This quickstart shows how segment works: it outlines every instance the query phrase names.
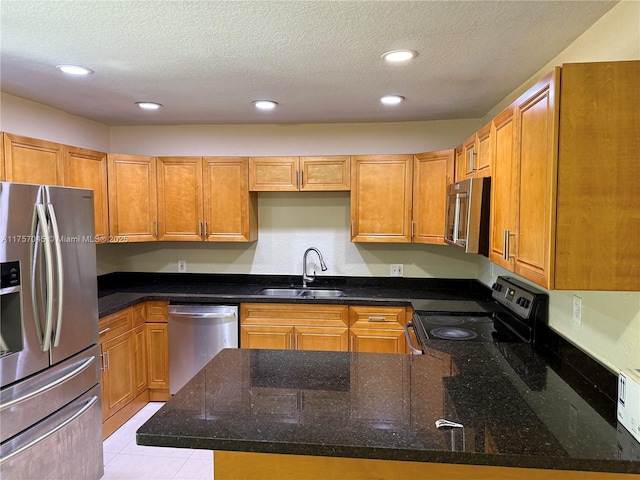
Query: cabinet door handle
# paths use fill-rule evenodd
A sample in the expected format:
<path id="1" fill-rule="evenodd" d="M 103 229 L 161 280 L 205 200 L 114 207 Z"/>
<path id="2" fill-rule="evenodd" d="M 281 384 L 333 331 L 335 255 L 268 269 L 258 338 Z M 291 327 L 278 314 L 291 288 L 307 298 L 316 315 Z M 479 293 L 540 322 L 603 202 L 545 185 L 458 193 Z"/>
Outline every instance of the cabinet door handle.
<path id="1" fill-rule="evenodd" d="M 204 234 L 205 240 L 208 235 L 208 223 L 206 220 L 203 222 L 204 226 Z"/>
<path id="2" fill-rule="evenodd" d="M 303 188 L 304 186 L 304 171 L 302 168 L 300 171 L 300 188 Z"/>
<path id="3" fill-rule="evenodd" d="M 152 222 L 154 223 L 154 228 L 155 236 L 157 239 L 158 235 L 158 222 L 156 221 Z"/>
<path id="4" fill-rule="evenodd" d="M 199 221 L 199 228 L 198 232 L 199 236 L 203 236 L 203 222 L 201 221 Z"/>
<path id="5" fill-rule="evenodd" d="M 503 236 L 504 234 L 503 241 L 503 258 L 504 260 L 508 260 L 511 258 L 515 257 L 515 255 L 509 253 L 510 249 L 510 236 L 515 236 L 515 234 L 511 233 L 508 229 L 504 229 Z"/>
<path id="6" fill-rule="evenodd" d="M 411 224 L 411 231 L 410 236 L 413 240 L 415 229 L 415 221 L 412 221 Z"/>
<path id="7" fill-rule="evenodd" d="M 369 321 L 374 322 L 384 322 L 386 321 L 386 317 L 384 316 L 369 316 Z"/>

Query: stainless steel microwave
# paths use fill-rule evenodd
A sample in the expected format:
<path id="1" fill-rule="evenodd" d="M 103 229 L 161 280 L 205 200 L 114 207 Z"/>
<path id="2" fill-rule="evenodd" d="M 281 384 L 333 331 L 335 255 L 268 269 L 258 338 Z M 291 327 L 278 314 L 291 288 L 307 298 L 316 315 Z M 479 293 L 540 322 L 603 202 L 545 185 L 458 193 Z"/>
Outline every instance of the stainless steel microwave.
<path id="1" fill-rule="evenodd" d="M 479 253 L 488 256 L 489 236 L 489 223 L 490 211 L 489 207 L 490 195 L 490 177 L 484 178 L 474 178 L 465 180 L 448 185 L 447 189 L 445 243 L 463 248 L 466 253 Z"/>

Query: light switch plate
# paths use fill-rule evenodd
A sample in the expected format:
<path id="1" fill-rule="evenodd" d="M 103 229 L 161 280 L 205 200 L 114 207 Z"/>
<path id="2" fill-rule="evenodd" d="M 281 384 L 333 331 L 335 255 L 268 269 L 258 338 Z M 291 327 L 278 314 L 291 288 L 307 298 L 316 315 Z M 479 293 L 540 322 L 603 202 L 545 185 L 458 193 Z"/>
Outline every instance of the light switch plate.
<path id="1" fill-rule="evenodd" d="M 187 271 L 186 262 L 185 260 L 178 260 L 177 263 L 177 271 L 180 273 L 184 273 Z"/>
<path id="2" fill-rule="evenodd" d="M 582 298 L 575 295 L 573 297 L 573 314 L 572 316 L 575 323 L 580 324 L 581 324 L 582 320 Z"/>
<path id="3" fill-rule="evenodd" d="M 390 276 L 402 277 L 403 275 L 403 264 L 391 264 L 390 269 Z"/>

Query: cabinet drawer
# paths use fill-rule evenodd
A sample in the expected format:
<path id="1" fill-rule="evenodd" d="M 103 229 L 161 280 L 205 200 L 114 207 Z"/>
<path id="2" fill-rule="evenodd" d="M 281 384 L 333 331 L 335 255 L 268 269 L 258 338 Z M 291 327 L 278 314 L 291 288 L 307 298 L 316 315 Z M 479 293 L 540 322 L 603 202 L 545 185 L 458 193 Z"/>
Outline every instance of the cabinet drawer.
<path id="1" fill-rule="evenodd" d="M 133 323 L 134 327 L 146 323 L 146 306 L 144 302 L 137 305 L 132 306 Z"/>
<path id="2" fill-rule="evenodd" d="M 241 324 L 246 325 L 252 324 L 256 325 L 317 326 L 348 326 L 348 306 L 344 305 L 319 305 L 313 304 L 303 305 L 281 304 L 270 304 L 259 303 L 255 304 L 241 304 Z"/>
<path id="3" fill-rule="evenodd" d="M 132 308 L 128 308 L 102 318 L 99 321 L 99 330 L 100 334 L 99 339 L 101 343 L 111 339 L 130 330 L 133 326 L 133 312 Z"/>
<path id="4" fill-rule="evenodd" d="M 354 327 L 374 329 L 378 328 L 383 329 L 403 329 L 406 322 L 406 307 L 389 307 L 367 306 L 351 306 L 349 316 L 350 316 L 349 323 L 351 327 Z"/>
<path id="5" fill-rule="evenodd" d="M 147 301 L 146 304 L 146 319 L 147 323 L 167 323 L 167 309 L 168 301 Z"/>

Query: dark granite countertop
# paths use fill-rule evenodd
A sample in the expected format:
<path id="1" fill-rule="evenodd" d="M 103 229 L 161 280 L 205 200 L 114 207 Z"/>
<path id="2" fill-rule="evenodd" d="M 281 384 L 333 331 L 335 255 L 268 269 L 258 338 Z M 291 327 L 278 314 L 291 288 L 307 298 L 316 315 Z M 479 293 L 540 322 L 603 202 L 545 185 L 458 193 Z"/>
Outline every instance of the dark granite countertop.
<path id="1" fill-rule="evenodd" d="M 478 281 L 463 279 L 424 279 L 377 277 L 319 277 L 309 288 L 333 288 L 343 290 L 343 296 L 315 298 L 301 297 L 276 297 L 261 295 L 260 291 L 268 287 L 301 286 L 301 277 L 291 276 L 254 275 L 117 273 L 98 277 L 99 293 L 98 305 L 100 318 L 140 302 L 148 300 L 166 300 L 172 302 L 224 304 L 237 304 L 251 302 L 345 304 L 354 305 L 362 304 L 393 305 L 411 305 L 413 301 L 428 299 L 450 300 L 485 299 L 490 297 L 489 290 Z"/>
<path id="2" fill-rule="evenodd" d="M 221 450 L 431 462 L 628 473 L 640 473 L 640 461 L 637 447 L 625 436 L 630 434 L 606 420 L 578 395 L 529 345 L 470 342 L 433 341 L 424 356 L 334 352 L 227 349 L 221 352 L 137 431 L 137 444 Z M 439 418 L 461 423 L 465 427 L 441 431 L 434 424 Z"/>

